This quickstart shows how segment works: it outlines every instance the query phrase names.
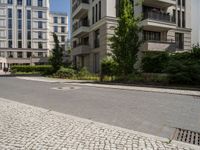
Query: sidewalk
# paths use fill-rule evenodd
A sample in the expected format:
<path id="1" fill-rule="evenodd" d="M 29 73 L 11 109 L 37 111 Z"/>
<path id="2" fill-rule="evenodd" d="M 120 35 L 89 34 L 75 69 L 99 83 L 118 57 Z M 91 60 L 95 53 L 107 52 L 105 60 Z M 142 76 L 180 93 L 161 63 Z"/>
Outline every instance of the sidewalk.
<path id="1" fill-rule="evenodd" d="M 120 85 L 116 85 L 98 84 L 91 81 L 78 80 L 74 80 L 56 79 L 52 78 L 38 77 L 16 77 L 19 79 L 34 81 L 47 82 L 56 82 L 68 84 L 81 86 L 82 85 L 90 87 L 103 88 L 117 89 L 124 90 L 142 91 L 147 92 L 167 93 L 170 94 L 184 95 L 193 96 L 200 96 L 200 91 L 191 90 L 187 90 L 171 89 L 160 88 L 148 87 L 130 86 Z"/>
<path id="2" fill-rule="evenodd" d="M 31 106 L 0 98 L 0 150 L 14 150 L 18 149 L 23 150 L 40 149 L 45 150 L 49 149 L 56 150 L 196 150 L 200 149 L 200 147 L 179 142 L 173 141 L 169 144 L 169 140 L 167 139 L 125 129 L 104 124 L 68 115 L 63 114 L 40 108 Z"/>

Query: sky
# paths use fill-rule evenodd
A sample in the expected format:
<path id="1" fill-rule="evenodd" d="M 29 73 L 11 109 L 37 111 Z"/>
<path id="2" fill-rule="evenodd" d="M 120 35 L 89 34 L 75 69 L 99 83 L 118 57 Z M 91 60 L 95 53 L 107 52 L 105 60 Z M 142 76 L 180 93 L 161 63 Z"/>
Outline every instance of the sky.
<path id="1" fill-rule="evenodd" d="M 50 0 L 50 9 L 51 11 L 62 12 L 67 12 L 68 16 L 68 20 L 70 21 L 70 4 L 70 0 Z M 68 26 L 69 28 L 70 29 L 70 23 L 69 21 Z M 71 31 L 69 29 L 69 32 Z"/>

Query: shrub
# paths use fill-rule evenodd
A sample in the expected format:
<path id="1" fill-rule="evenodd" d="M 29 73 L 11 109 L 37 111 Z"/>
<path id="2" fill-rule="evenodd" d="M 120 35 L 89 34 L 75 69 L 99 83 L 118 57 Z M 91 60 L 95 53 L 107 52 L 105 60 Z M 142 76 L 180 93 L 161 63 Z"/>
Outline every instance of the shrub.
<path id="1" fill-rule="evenodd" d="M 117 64 L 112 58 L 108 57 L 107 57 L 103 59 L 101 63 L 101 75 L 104 76 L 115 76 L 113 75 L 117 74 Z"/>
<path id="2" fill-rule="evenodd" d="M 143 58 L 142 59 L 142 68 L 143 72 L 148 73 L 163 73 L 165 68 L 166 68 L 167 65 L 169 60 L 169 54 L 165 52 L 149 52 L 145 53 Z"/>
<path id="3" fill-rule="evenodd" d="M 30 66 L 16 65 L 14 66 L 12 66 L 11 69 L 11 73 L 24 72 L 24 73 L 37 72 L 43 74 L 50 74 L 52 71 L 52 67 L 49 65 L 42 65 Z"/>
<path id="4" fill-rule="evenodd" d="M 87 70 L 88 69 L 84 67 L 80 69 L 77 74 L 77 77 L 86 77 L 91 76 L 91 73 Z"/>
<path id="5" fill-rule="evenodd" d="M 61 67 L 54 75 L 55 77 L 62 78 L 69 78 L 67 79 L 72 78 L 74 77 L 76 73 L 75 70 L 71 69 L 72 68 L 67 68 Z"/>
<path id="6" fill-rule="evenodd" d="M 166 70 L 169 74 L 169 80 L 171 83 L 182 84 L 188 84 L 199 85 L 200 83 L 200 61 L 192 60 L 176 60 L 172 59 L 169 63 L 169 64 Z"/>

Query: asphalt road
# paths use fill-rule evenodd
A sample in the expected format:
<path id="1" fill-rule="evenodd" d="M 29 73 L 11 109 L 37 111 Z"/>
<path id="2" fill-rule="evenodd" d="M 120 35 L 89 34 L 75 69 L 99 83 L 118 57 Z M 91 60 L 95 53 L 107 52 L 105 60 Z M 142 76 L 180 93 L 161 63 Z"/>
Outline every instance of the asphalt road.
<path id="1" fill-rule="evenodd" d="M 200 132 L 200 98 L 191 96 L 178 95 L 170 94 L 135 91 L 112 89 L 89 87 L 82 85 L 76 89 L 56 90 L 53 88 L 62 87 L 68 87 L 72 86 L 62 83 L 49 83 L 23 80 L 12 77 L 0 77 L 0 97 L 23 103 L 41 107 L 59 112 L 84 118 L 104 123 L 138 131 L 169 138 L 172 136 L 175 128 L 181 128 L 190 130 Z"/>

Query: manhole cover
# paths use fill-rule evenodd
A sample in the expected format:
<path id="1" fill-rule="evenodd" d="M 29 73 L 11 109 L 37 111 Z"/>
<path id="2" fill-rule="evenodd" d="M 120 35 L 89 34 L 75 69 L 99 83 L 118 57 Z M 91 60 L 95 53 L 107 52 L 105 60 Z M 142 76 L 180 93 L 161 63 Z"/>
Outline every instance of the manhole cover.
<path id="1" fill-rule="evenodd" d="M 81 88 L 79 87 L 75 86 L 77 87 L 73 86 L 68 86 L 70 87 L 55 87 L 50 89 L 59 90 L 65 91 L 70 90 L 76 90 Z"/>
<path id="2" fill-rule="evenodd" d="M 174 140 L 183 142 L 191 144 L 198 145 L 200 146 L 200 133 L 188 130 L 178 128 L 175 130 L 174 139 Z"/>

